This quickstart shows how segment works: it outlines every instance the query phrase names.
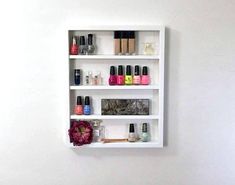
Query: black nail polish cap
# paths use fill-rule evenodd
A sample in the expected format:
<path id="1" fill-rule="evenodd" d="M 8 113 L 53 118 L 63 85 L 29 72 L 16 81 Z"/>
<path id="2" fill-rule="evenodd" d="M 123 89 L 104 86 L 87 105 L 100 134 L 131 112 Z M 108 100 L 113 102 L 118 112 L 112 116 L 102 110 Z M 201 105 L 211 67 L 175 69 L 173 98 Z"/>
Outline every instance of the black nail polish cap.
<path id="1" fill-rule="evenodd" d="M 115 66 L 111 66 L 110 69 L 110 75 L 116 75 L 116 73 Z"/>
<path id="2" fill-rule="evenodd" d="M 135 67 L 135 75 L 138 76 L 140 75 L 140 68 L 137 64 Z"/>
<path id="3" fill-rule="evenodd" d="M 143 66 L 142 75 L 148 75 L 148 70 L 147 66 Z"/>
<path id="4" fill-rule="evenodd" d="M 124 66 L 120 65 L 118 67 L 118 75 L 123 75 L 124 74 L 123 71 L 123 67 Z"/>
<path id="5" fill-rule="evenodd" d="M 88 45 L 93 45 L 93 34 L 88 34 Z"/>
<path id="6" fill-rule="evenodd" d="M 75 69 L 74 71 L 76 75 L 78 73 L 80 75 L 81 70 L 79 69 Z"/>
<path id="7" fill-rule="evenodd" d="M 90 101 L 89 96 L 85 96 L 85 105 L 90 105 Z"/>
<path id="8" fill-rule="evenodd" d="M 143 123 L 142 128 L 142 132 L 145 132 L 146 134 L 147 130 L 147 123 Z"/>
<path id="9" fill-rule="evenodd" d="M 81 96 L 77 96 L 77 105 L 82 105 L 82 100 Z"/>
<path id="10" fill-rule="evenodd" d="M 130 133 L 134 133 L 135 132 L 134 129 L 134 124 L 132 122 L 129 126 L 129 131 Z"/>
<path id="11" fill-rule="evenodd" d="M 80 45 L 85 45 L 85 37 L 84 36 L 80 36 Z"/>
<path id="12" fill-rule="evenodd" d="M 131 66 L 129 65 L 127 65 L 126 68 L 126 75 L 131 75 L 132 74 L 131 70 Z"/>
<path id="13" fill-rule="evenodd" d="M 120 39 L 121 37 L 121 32 L 119 31 L 114 31 L 114 39 Z"/>

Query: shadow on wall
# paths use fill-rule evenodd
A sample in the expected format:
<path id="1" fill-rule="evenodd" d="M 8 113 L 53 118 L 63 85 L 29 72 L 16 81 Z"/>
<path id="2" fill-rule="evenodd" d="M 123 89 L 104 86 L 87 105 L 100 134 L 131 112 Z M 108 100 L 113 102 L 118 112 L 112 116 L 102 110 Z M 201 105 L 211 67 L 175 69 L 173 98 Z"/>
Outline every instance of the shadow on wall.
<path id="1" fill-rule="evenodd" d="M 178 76 L 179 61 L 180 41 L 180 33 L 177 31 L 172 29 L 166 28 L 165 39 L 166 37 L 165 44 L 165 91 L 164 98 L 165 96 L 164 102 L 165 100 L 164 109 L 164 147 L 159 149 L 160 148 L 154 149 L 149 148 L 141 149 L 120 149 L 116 148 L 112 149 L 98 149 L 92 148 L 72 149 L 77 155 L 82 156 L 86 156 L 91 157 L 100 158 L 108 156 L 127 156 L 139 157 L 137 156 L 146 157 L 152 157 L 157 156 L 161 157 L 166 156 L 173 156 L 177 155 L 178 151 L 178 141 L 179 137 L 178 132 L 178 128 L 179 124 L 177 104 L 178 90 L 179 81 Z"/>

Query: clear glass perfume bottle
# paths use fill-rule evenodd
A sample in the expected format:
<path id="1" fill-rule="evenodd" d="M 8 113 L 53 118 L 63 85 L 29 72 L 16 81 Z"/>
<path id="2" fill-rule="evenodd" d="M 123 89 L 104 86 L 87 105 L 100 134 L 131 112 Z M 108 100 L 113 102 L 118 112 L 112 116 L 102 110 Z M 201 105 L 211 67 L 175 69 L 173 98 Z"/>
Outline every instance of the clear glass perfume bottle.
<path id="1" fill-rule="evenodd" d="M 102 125 L 101 124 L 102 120 L 94 120 L 93 123 L 93 142 L 101 142 L 102 139 L 105 138 L 105 127 Z"/>
<path id="2" fill-rule="evenodd" d="M 144 54 L 147 55 L 154 55 L 155 52 L 154 45 L 153 43 L 144 43 Z"/>

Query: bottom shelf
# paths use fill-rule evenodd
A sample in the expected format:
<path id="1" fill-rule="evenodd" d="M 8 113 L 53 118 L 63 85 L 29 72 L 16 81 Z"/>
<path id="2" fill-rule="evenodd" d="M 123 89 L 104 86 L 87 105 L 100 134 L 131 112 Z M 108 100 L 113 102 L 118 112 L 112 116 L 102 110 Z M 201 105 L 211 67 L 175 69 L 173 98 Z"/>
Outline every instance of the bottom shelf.
<path id="1" fill-rule="evenodd" d="M 69 147 L 72 148 L 162 148 L 163 146 L 162 144 L 157 141 L 150 141 L 148 142 L 136 142 L 132 143 L 128 142 L 124 142 L 108 143 L 92 143 L 87 145 L 79 146 L 73 146 L 71 143 Z"/>

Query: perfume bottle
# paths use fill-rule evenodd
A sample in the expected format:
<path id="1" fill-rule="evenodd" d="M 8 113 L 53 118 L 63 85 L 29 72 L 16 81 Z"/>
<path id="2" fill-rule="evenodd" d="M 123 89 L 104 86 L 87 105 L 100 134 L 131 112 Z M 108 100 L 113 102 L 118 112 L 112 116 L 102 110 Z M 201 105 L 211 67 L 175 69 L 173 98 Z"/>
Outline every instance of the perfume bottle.
<path id="1" fill-rule="evenodd" d="M 148 70 L 147 66 L 143 66 L 142 75 L 141 80 L 141 84 L 144 85 L 148 85 L 150 82 L 150 78 L 148 74 Z"/>
<path id="2" fill-rule="evenodd" d="M 70 54 L 73 55 L 78 55 L 79 47 L 77 43 L 77 38 L 78 37 L 74 36 L 72 38 L 72 44 L 70 48 Z"/>
<path id="3" fill-rule="evenodd" d="M 83 113 L 84 111 L 84 115 L 90 115 L 91 113 L 90 99 L 89 96 L 85 96 L 85 103 Z"/>
<path id="4" fill-rule="evenodd" d="M 123 66 L 121 65 L 119 65 L 118 68 L 117 83 L 117 85 L 124 85 L 125 83 L 125 79 L 123 70 Z"/>
<path id="5" fill-rule="evenodd" d="M 88 34 L 88 43 L 87 50 L 87 54 L 90 55 L 94 54 L 95 50 L 95 46 L 93 42 L 93 34 Z"/>
<path id="6" fill-rule="evenodd" d="M 82 115 L 83 113 L 82 99 L 81 96 L 77 96 L 77 104 L 74 109 L 74 113 L 78 115 Z"/>
<path id="7" fill-rule="evenodd" d="M 117 78 L 116 73 L 115 66 L 111 66 L 110 69 L 109 85 L 116 85 L 117 83 Z"/>
<path id="8" fill-rule="evenodd" d="M 85 43 L 85 38 L 86 37 L 82 36 L 80 38 L 80 47 L 79 45 L 80 53 L 81 55 L 85 55 L 87 52 L 87 47 Z"/>
<path id="9" fill-rule="evenodd" d="M 93 123 L 93 142 L 101 142 L 102 139 L 105 138 L 105 130 L 104 126 L 101 125 L 102 120 L 101 122 L 101 120 L 94 120 Z"/>
<path id="10" fill-rule="evenodd" d="M 153 55 L 154 54 L 154 50 L 153 43 L 144 43 L 144 54 L 147 55 Z"/>
<path id="11" fill-rule="evenodd" d="M 138 85 L 141 83 L 140 69 L 140 68 L 137 64 L 135 67 L 135 72 L 133 78 L 133 84 Z"/>
<path id="12" fill-rule="evenodd" d="M 136 137 L 134 125 L 132 122 L 129 126 L 129 132 L 128 141 L 131 142 L 135 142 L 136 141 Z"/>
<path id="13" fill-rule="evenodd" d="M 74 81 L 75 85 L 80 85 L 81 79 L 80 80 L 81 74 L 81 70 L 79 69 L 75 69 L 74 72 Z"/>
<path id="14" fill-rule="evenodd" d="M 126 69 L 125 82 L 126 85 L 132 85 L 133 81 L 132 74 L 131 66 L 129 65 L 127 65 Z"/>
<path id="15" fill-rule="evenodd" d="M 148 126 L 147 123 L 143 123 L 142 127 L 142 131 L 141 138 L 142 142 L 148 142 L 149 140 Z"/>

